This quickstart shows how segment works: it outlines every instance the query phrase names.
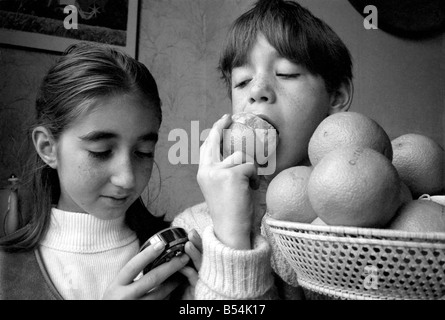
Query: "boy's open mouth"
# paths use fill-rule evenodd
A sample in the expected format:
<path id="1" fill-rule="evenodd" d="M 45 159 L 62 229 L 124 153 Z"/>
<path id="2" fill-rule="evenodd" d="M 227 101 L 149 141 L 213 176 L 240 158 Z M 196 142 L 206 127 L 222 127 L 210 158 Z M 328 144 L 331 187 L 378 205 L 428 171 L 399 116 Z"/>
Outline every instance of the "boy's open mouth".
<path id="1" fill-rule="evenodd" d="M 263 120 L 269 124 L 272 128 L 276 130 L 277 136 L 279 136 L 279 129 L 278 131 L 277 127 L 270 118 L 264 115 L 260 114 L 255 114 L 255 115 Z"/>

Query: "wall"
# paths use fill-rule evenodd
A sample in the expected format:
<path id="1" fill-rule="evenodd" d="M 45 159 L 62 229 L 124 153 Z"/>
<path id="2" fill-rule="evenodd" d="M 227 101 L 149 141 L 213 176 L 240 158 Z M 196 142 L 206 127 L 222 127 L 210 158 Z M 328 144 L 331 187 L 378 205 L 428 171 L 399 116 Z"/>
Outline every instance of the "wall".
<path id="1" fill-rule="evenodd" d="M 216 70 L 220 50 L 229 25 L 237 16 L 253 4 L 253 0 L 143 0 L 140 24 L 139 59 L 147 65 L 157 79 L 163 102 L 164 116 L 156 158 L 160 171 L 155 170 L 149 190 L 150 206 L 156 214 L 166 214 L 170 220 L 176 213 L 203 199 L 196 181 L 197 164 L 171 165 L 168 160 L 168 152 L 177 141 L 168 141 L 168 134 L 175 129 L 184 129 L 191 137 L 191 121 L 199 121 L 199 132 L 210 127 L 221 115 L 231 111 L 225 88 Z M 445 146 L 444 79 L 445 36 L 419 41 L 407 40 L 390 35 L 380 30 L 364 30 L 362 16 L 346 1 L 334 0 L 300 0 L 301 4 L 326 21 L 341 37 L 350 49 L 354 60 L 355 92 L 352 110 L 364 113 L 379 122 L 392 138 L 408 132 L 423 133 Z M 33 101 L 38 84 L 55 55 L 13 48 L 0 48 L 0 180 L 4 181 L 16 168 L 15 153 L 20 146 L 19 140 L 23 137 L 24 124 L 33 107 Z M 162 185 L 158 184 L 161 177 Z"/>

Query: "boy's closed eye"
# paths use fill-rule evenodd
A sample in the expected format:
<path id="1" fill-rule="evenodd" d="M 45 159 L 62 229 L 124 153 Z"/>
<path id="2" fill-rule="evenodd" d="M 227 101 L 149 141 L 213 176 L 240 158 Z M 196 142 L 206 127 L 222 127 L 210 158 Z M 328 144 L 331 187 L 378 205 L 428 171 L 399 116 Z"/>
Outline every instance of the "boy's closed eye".
<path id="1" fill-rule="evenodd" d="M 276 73 L 276 76 L 282 78 L 289 79 L 293 79 L 297 78 L 302 74 L 298 73 Z"/>
<path id="2" fill-rule="evenodd" d="M 234 83 L 234 88 L 242 88 L 246 86 L 251 80 L 252 79 L 244 79 L 246 80 L 239 81 Z"/>

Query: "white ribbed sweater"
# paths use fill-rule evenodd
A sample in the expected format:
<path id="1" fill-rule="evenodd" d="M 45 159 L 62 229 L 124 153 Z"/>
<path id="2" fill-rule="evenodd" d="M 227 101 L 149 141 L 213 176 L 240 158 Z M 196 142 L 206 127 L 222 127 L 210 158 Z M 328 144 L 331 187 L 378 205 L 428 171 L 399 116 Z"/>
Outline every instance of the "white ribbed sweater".
<path id="1" fill-rule="evenodd" d="M 94 300 L 101 299 L 107 287 L 126 263 L 139 252 L 139 244 L 136 234 L 125 224 L 124 217 L 111 220 L 101 220 L 88 214 L 67 212 L 52 208 L 50 227 L 45 237 L 41 243 L 40 250 L 45 267 L 54 285 L 64 299 L 71 300 Z"/>

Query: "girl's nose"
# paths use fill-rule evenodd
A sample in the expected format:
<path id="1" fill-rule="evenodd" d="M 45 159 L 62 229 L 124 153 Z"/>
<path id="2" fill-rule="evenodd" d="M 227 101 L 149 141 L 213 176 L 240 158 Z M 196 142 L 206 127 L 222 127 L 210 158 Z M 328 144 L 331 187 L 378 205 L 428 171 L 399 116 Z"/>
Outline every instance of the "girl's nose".
<path id="1" fill-rule="evenodd" d="M 251 87 L 250 92 L 250 96 L 249 101 L 251 104 L 256 103 L 274 103 L 276 98 L 275 92 L 272 85 L 270 83 L 266 78 L 262 77 L 255 80 L 255 81 Z"/>
<path id="2" fill-rule="evenodd" d="M 132 164 L 131 158 L 127 156 L 123 157 L 114 163 L 112 169 L 111 183 L 121 188 L 126 189 L 132 189 L 135 185 L 135 176 Z"/>

